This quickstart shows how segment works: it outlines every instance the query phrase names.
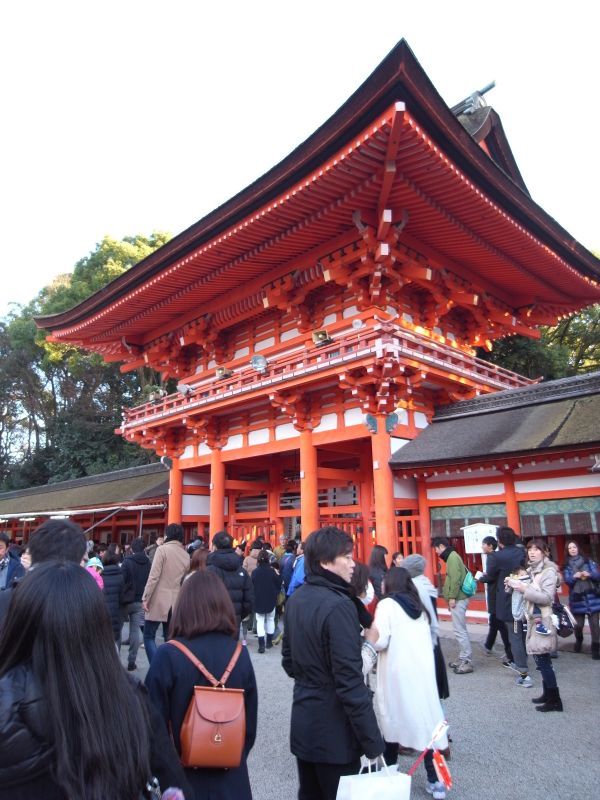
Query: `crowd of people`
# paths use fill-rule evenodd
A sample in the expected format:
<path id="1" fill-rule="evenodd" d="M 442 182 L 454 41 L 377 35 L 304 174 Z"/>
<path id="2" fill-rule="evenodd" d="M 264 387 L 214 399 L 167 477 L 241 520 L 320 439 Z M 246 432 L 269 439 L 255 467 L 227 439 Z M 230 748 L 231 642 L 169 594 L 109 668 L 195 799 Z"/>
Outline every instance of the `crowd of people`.
<path id="1" fill-rule="evenodd" d="M 393 766 L 405 752 L 423 753 L 427 792 L 436 800 L 446 797 L 439 756 L 451 756 L 443 702 L 450 692 L 439 635 L 438 592 L 425 573 L 427 560 L 419 554 L 388 553 L 380 544 L 373 547 L 368 565 L 355 561 L 353 538 L 335 527 L 320 528 L 302 541 L 281 538 L 277 548 L 261 538 L 238 545 L 226 531 L 218 531 L 207 543 L 199 536 L 185 548 L 183 527 L 172 523 L 150 547 L 139 537 L 126 546 L 88 542 L 81 528 L 67 520 L 48 520 L 32 534 L 24 551 L 0 533 L 0 797 L 38 798 L 202 798 L 243 800 L 252 796 L 246 760 L 257 735 L 257 687 L 248 645 L 253 631 L 259 655 L 281 643 L 283 669 L 294 680 L 290 748 L 297 761 L 300 800 L 335 800 L 340 776 L 358 773 L 365 759 Z M 517 687 L 531 687 L 528 659 L 531 655 L 542 678 L 542 694 L 532 699 L 538 711 L 563 711 L 552 660 L 557 641 L 552 605 L 562 577 L 542 538 L 523 543 L 511 528 L 500 528 L 496 536 L 484 540 L 485 570 L 476 577 L 485 584 L 490 624 L 483 652 L 491 654 L 499 634 L 505 649 L 504 665 L 515 671 Z M 243 702 L 240 753 L 228 768 L 184 759 L 198 685 L 240 692 Z M 600 571 L 575 541 L 569 541 L 562 571 L 575 621 L 575 652 L 582 652 L 583 624 L 589 619 L 593 659 L 599 659 Z M 472 648 L 465 619 L 470 597 L 465 580 L 468 569 L 447 538 L 434 539 L 435 552 L 446 565 L 442 594 L 450 610 L 459 656 L 448 663 L 458 676 L 472 673 Z M 137 657 L 143 646 L 150 666 L 143 683 L 138 675 Z M 90 693 L 100 673 L 106 690 Z M 120 651 L 127 647 L 127 671 L 121 667 Z M 212 723 L 221 726 L 231 721 L 217 715 Z M 161 625 L 164 643 L 156 644 Z M 104 768 L 118 762 L 119 770 Z"/>

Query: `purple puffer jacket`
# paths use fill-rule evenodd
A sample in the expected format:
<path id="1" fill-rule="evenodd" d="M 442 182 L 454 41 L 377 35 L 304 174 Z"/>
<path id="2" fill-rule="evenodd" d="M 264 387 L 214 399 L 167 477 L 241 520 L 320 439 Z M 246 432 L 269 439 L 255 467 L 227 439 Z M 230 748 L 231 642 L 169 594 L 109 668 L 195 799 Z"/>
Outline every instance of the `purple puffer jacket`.
<path id="1" fill-rule="evenodd" d="M 564 569 L 563 573 L 564 581 L 569 587 L 569 608 L 574 615 L 582 615 L 600 612 L 600 597 L 593 591 L 589 591 L 583 594 L 578 593 L 574 591 L 574 587 L 578 579 L 573 577 L 573 570 L 568 564 Z M 597 564 L 589 558 L 585 563 L 584 569 L 591 574 L 590 580 L 596 581 L 600 591 L 600 571 Z"/>

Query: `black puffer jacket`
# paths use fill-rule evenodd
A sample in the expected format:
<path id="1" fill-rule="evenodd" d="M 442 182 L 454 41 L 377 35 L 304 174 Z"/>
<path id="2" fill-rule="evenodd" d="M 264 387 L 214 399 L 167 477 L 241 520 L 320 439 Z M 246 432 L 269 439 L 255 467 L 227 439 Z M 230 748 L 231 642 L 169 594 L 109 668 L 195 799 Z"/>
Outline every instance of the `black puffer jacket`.
<path id="1" fill-rule="evenodd" d="M 267 564 L 259 564 L 252 573 L 251 578 L 253 585 L 255 601 L 254 602 L 254 609 L 256 613 L 263 614 L 267 614 L 271 612 L 275 609 L 277 598 L 282 586 L 282 581 L 281 577 L 272 567 Z"/>
<path id="2" fill-rule="evenodd" d="M 110 616 L 115 641 L 119 641 L 122 626 L 121 611 L 122 599 L 124 584 L 122 569 L 119 565 L 105 565 L 102 575 L 104 584 L 103 592 Z"/>
<path id="3" fill-rule="evenodd" d="M 124 586 L 122 598 L 122 602 L 125 604 L 136 602 L 141 602 L 144 591 L 152 563 L 144 551 L 133 554 L 125 558 L 121 568 L 124 581 Z"/>
<path id="4" fill-rule="evenodd" d="M 207 561 L 208 568 L 216 573 L 223 581 L 232 600 L 238 623 L 253 611 L 254 603 L 254 595 L 252 581 L 247 572 L 241 567 L 240 560 L 232 548 L 228 548 L 214 551 L 210 554 Z"/>
<path id="5" fill-rule="evenodd" d="M 10 669 L 0 680 L 0 800 L 67 800 L 52 777 L 52 769 L 54 758 L 53 748 L 47 743 L 51 738 L 46 722 L 46 708 L 42 694 L 29 665 L 23 664 Z M 138 692 L 147 711 L 150 728 L 150 761 L 152 774 L 158 778 L 162 787 L 177 786 L 183 789 L 186 797 L 193 797 L 192 791 L 182 770 L 170 736 L 157 710 L 151 702 L 144 686 L 136 679 L 130 677 L 131 684 Z"/>
<path id="6" fill-rule="evenodd" d="M 300 759 L 315 763 L 348 764 L 364 754 L 373 759 L 384 751 L 384 743 L 378 728 L 369 691 L 363 679 L 360 628 L 357 610 L 346 588 L 319 575 L 307 575 L 306 580 L 287 600 L 282 655 L 282 665 L 289 676 L 295 679 L 291 720 L 291 752 Z"/>
<path id="7" fill-rule="evenodd" d="M 20 665 L 8 671 L 0 680 L 0 796 L 25 798 L 34 797 L 60 798 L 57 787 L 49 777 L 49 773 L 53 758 L 52 747 L 46 743 L 51 739 L 46 728 L 43 697 L 30 669 L 24 665 Z M 33 787 L 33 791 L 23 793 L 21 785 L 26 777 Z M 19 792 L 14 791 L 19 784 Z M 39 790 L 43 794 L 34 794 Z"/>

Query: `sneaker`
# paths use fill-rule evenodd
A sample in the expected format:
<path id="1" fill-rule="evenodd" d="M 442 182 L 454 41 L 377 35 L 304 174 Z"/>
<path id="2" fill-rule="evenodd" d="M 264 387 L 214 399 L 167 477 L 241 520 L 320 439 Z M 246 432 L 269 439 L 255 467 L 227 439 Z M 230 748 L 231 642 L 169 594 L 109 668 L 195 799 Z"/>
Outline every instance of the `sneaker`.
<path id="1" fill-rule="evenodd" d="M 444 784 L 438 781 L 434 783 L 427 782 L 426 787 L 425 787 L 428 794 L 432 795 L 435 800 L 444 800 L 446 797 L 446 790 Z"/>
<path id="2" fill-rule="evenodd" d="M 134 663 L 128 663 L 127 669 L 129 670 L 127 671 L 134 671 L 137 669 L 137 665 Z"/>
<path id="3" fill-rule="evenodd" d="M 503 659 L 502 661 L 502 665 L 507 668 L 516 672 L 520 672 L 516 666 L 516 665 L 514 661 L 510 661 L 507 659 Z"/>
<path id="4" fill-rule="evenodd" d="M 483 643 L 480 644 L 481 649 L 486 656 L 490 656 L 494 655 L 493 650 L 492 648 L 489 648 Z"/>
<path id="5" fill-rule="evenodd" d="M 454 674 L 466 674 L 474 672 L 472 663 L 469 661 L 462 661 L 458 666 L 454 668 Z"/>
<path id="6" fill-rule="evenodd" d="M 551 635 L 551 632 L 540 622 L 536 623 L 535 632 L 541 635 Z"/>
<path id="7" fill-rule="evenodd" d="M 448 666 L 453 669 L 455 669 L 460 666 L 461 662 L 460 660 L 455 660 L 457 661 L 452 661 L 448 662 Z"/>
<path id="8" fill-rule="evenodd" d="M 272 641 L 273 644 L 275 645 L 279 644 L 283 636 L 283 631 L 281 630 L 275 634 L 274 635 Z"/>
<path id="9" fill-rule="evenodd" d="M 533 681 L 529 675 L 521 675 L 516 679 L 515 684 L 516 686 L 524 688 L 531 688 L 533 685 Z"/>

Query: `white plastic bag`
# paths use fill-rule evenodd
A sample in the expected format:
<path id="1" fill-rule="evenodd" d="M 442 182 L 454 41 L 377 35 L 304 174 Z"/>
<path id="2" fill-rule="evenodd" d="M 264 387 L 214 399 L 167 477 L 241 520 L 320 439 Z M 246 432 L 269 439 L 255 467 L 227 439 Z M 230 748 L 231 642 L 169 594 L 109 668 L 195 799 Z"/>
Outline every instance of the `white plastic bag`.
<path id="1" fill-rule="evenodd" d="M 344 776 L 340 778 L 336 800 L 410 800 L 411 777 L 405 773 L 401 773 L 384 765 L 381 771 L 373 771 L 361 772 L 355 775 Z"/>

